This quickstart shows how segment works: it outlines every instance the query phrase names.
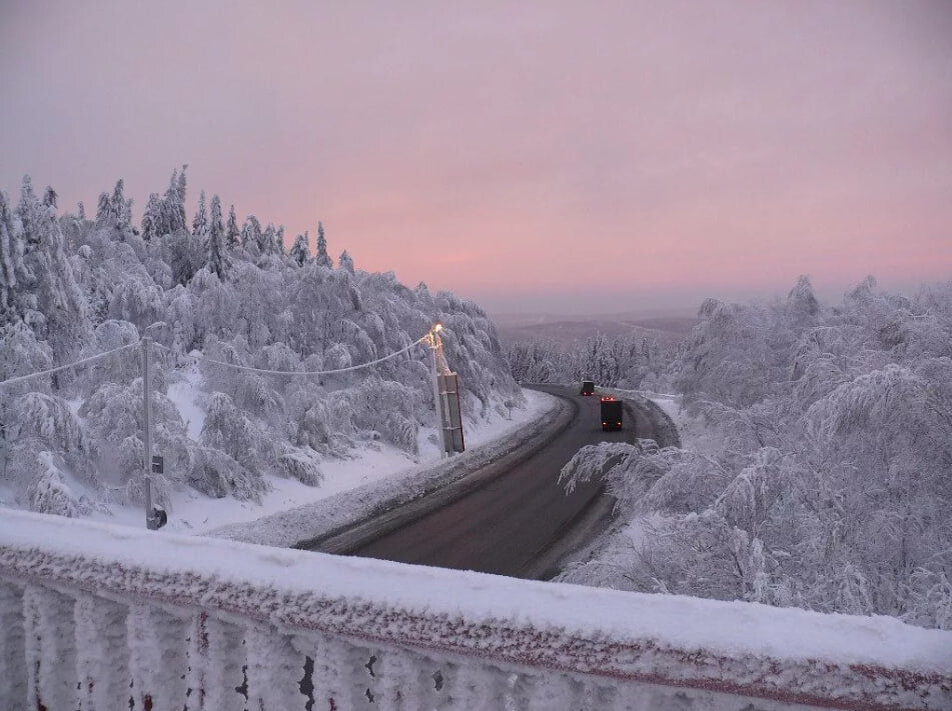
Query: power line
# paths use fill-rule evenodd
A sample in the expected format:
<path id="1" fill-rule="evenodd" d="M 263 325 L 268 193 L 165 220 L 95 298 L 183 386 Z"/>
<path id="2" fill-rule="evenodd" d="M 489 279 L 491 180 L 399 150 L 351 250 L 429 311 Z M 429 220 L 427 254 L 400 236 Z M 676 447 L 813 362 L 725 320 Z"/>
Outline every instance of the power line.
<path id="1" fill-rule="evenodd" d="M 369 362 L 343 368 L 318 371 L 291 371 L 264 369 L 229 363 L 213 359 L 206 356 L 194 356 L 186 355 L 185 357 L 239 370 L 272 375 L 303 376 L 316 376 L 329 375 L 353 371 L 372 366 L 383 362 L 403 354 L 427 340 L 430 334 L 424 336 L 400 350 Z M 73 362 L 49 369 L 11 378 L 0 382 L 0 387 L 55 373 L 91 362 L 121 351 L 141 346 L 141 340 L 135 343 L 129 344 Z M 153 342 L 154 346 L 168 352 L 173 352 L 169 347 Z"/>
<path id="2" fill-rule="evenodd" d="M 343 368 L 319 371 L 293 371 L 265 369 L 235 364 L 217 360 L 204 356 L 196 356 L 186 355 L 185 357 L 195 360 L 240 370 L 272 375 L 303 376 L 318 376 L 335 374 L 352 371 L 372 366 L 406 353 L 416 346 L 422 343 L 428 339 L 429 333 L 400 350 L 369 362 Z M 170 348 L 160 344 L 154 343 L 155 346 L 168 352 L 172 352 Z"/>
<path id="3" fill-rule="evenodd" d="M 11 378 L 0 382 L 0 387 L 24 381 L 29 379 L 48 375 L 91 362 L 112 354 L 125 350 L 139 347 L 139 342 L 136 342 L 76 361 L 49 369 Z"/>

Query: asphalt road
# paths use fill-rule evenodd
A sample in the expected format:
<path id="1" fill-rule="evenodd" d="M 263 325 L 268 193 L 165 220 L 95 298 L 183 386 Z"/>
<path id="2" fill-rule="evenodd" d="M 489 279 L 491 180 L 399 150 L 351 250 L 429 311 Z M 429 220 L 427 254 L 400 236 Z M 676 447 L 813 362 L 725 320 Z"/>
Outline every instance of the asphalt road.
<path id="1" fill-rule="evenodd" d="M 449 504 L 350 552 L 354 555 L 440 567 L 474 570 L 517 577 L 534 577 L 533 563 L 560 541 L 601 495 L 601 484 L 595 481 L 579 487 L 568 496 L 557 482 L 560 470 L 582 446 L 603 441 L 633 441 L 634 437 L 655 437 L 648 418 L 636 412 L 633 424 L 631 414 L 626 413 L 625 429 L 607 433 L 601 430 L 598 396 L 582 396 L 564 387 L 539 385 L 536 389 L 570 400 L 577 412 L 571 422 L 555 439 L 532 456 L 478 489 Z"/>

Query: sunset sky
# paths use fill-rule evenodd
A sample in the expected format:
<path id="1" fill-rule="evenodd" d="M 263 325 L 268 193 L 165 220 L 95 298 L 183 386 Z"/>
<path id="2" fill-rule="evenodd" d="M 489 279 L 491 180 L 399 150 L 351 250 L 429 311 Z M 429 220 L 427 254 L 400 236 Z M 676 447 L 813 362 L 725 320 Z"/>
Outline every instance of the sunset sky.
<path id="1" fill-rule="evenodd" d="M 599 312 L 694 306 L 705 296 L 742 300 L 785 292 L 804 273 L 824 295 L 835 296 L 870 273 L 891 290 L 952 277 L 952 2 L 807 2 L 275 2 L 63 2 L 0 0 L 0 187 L 15 197 L 23 174 L 58 190 L 65 210 L 81 199 L 94 212 L 97 196 L 123 177 L 138 220 L 150 192 L 164 192 L 171 170 L 188 162 L 190 220 L 201 188 L 246 215 L 286 225 L 288 240 L 323 221 L 333 257 L 346 248 L 364 270 L 394 270 L 402 282 L 449 289 L 498 313 L 526 311 Z"/>

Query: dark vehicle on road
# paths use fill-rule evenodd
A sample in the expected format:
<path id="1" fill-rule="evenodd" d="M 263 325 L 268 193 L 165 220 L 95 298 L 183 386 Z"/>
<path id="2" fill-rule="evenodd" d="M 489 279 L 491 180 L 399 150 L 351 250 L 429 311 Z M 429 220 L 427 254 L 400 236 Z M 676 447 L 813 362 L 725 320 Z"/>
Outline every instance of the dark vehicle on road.
<path id="1" fill-rule="evenodd" d="M 587 380 L 582 382 L 582 387 L 581 385 L 580 395 L 586 396 L 594 394 L 594 381 Z"/>
<path id="2" fill-rule="evenodd" d="M 601 422 L 603 431 L 616 430 L 621 430 L 623 419 L 623 406 L 622 402 L 610 396 L 605 396 L 600 399 Z"/>

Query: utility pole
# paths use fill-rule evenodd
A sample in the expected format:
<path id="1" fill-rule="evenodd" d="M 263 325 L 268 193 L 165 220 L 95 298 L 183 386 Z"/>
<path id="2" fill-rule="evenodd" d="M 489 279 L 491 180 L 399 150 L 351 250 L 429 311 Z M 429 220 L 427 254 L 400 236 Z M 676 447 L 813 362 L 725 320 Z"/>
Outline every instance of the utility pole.
<path id="1" fill-rule="evenodd" d="M 438 320 L 433 326 L 429 334 L 429 345 L 431 353 L 431 362 L 433 393 L 438 425 L 441 454 L 441 458 L 447 457 L 448 453 L 446 444 L 445 419 L 444 411 L 439 384 L 439 353 L 440 346 L 438 333 L 442 329 L 442 325 Z"/>
<path id="2" fill-rule="evenodd" d="M 460 402 L 458 375 L 449 370 L 443 357 L 442 342 L 439 333 L 443 328 L 442 324 L 437 320 L 429 333 L 429 344 L 431 351 L 431 363 L 435 406 L 439 422 L 440 440 L 442 447 L 441 458 L 454 453 L 462 453 L 465 449 Z"/>
<path id="3" fill-rule="evenodd" d="M 152 462 L 152 437 L 151 414 L 151 371 L 150 364 L 152 339 L 145 336 L 142 340 L 143 409 L 144 437 L 144 473 L 145 511 L 147 528 L 154 529 L 154 518 L 153 514 L 151 470 Z"/>

